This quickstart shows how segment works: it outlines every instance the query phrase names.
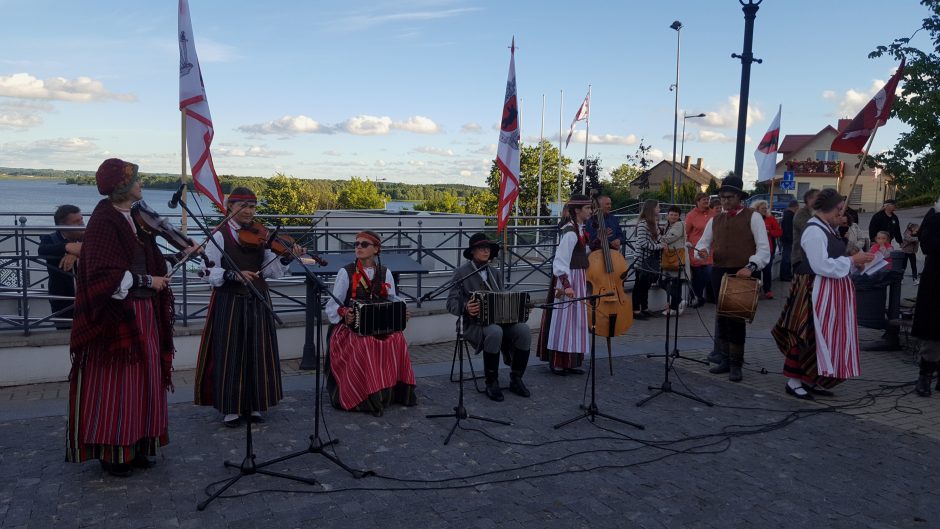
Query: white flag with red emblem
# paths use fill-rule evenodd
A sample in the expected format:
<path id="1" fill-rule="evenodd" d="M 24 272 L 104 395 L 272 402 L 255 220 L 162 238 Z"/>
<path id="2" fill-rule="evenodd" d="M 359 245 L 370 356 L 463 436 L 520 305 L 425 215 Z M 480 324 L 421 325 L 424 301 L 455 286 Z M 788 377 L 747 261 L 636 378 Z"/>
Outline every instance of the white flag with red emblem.
<path id="1" fill-rule="evenodd" d="M 497 232 L 501 232 L 505 228 L 512 210 L 513 205 L 519 193 L 520 153 L 520 131 L 518 119 L 518 114 L 516 80 L 514 62 L 514 38 L 511 48 L 511 58 L 502 114 L 499 142 L 496 162 L 501 174 L 497 218 Z"/>
<path id="2" fill-rule="evenodd" d="M 577 112 L 570 126 L 570 130 L 565 143 L 566 149 L 569 144 L 578 121 L 583 121 L 589 118 L 590 95 L 590 91 L 589 91 Z"/>
<path id="3" fill-rule="evenodd" d="M 780 118 L 782 109 L 781 105 L 776 116 L 765 134 L 759 143 L 757 148 L 754 153 L 757 164 L 758 171 L 757 182 L 763 182 L 773 179 L 776 171 L 777 155 L 779 142 L 780 126 Z"/>
<path id="4" fill-rule="evenodd" d="M 889 117 L 898 84 L 903 74 L 906 58 L 902 58 L 902 61 L 896 72 L 889 80 L 844 129 L 839 131 L 830 148 L 834 151 L 852 154 L 859 154 L 863 152 L 866 144 L 877 128 L 885 124 Z"/>
<path id="5" fill-rule="evenodd" d="M 191 19 L 187 0 L 179 0 L 178 11 L 178 35 L 180 59 L 180 101 L 179 106 L 181 111 L 185 113 L 186 139 L 192 177 L 195 188 L 213 201 L 218 207 L 224 211 L 222 190 L 212 162 L 210 148 L 214 134 L 213 126 L 193 38 Z"/>

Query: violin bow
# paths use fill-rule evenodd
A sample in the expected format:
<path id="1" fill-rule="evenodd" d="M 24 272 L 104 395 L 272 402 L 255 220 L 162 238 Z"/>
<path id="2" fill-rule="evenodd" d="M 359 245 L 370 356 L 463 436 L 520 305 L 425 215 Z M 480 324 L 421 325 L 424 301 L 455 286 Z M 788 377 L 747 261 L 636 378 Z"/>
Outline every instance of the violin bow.
<path id="1" fill-rule="evenodd" d="M 220 231 L 237 212 L 238 211 L 233 211 L 224 217 L 218 225 L 210 231 L 209 236 L 205 238 L 203 242 L 196 246 L 196 249 L 204 249 L 208 244 L 213 236 Z M 185 258 L 176 263 L 168 273 L 170 277 L 184 265 L 198 255 L 198 251 L 194 251 L 184 257 Z"/>

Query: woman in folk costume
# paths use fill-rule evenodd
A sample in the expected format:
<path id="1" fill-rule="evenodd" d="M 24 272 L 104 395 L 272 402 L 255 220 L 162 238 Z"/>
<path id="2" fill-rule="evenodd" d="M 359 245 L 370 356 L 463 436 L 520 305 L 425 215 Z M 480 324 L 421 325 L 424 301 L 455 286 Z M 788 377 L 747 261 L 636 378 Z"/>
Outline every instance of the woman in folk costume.
<path id="1" fill-rule="evenodd" d="M 590 199 L 583 195 L 574 194 L 566 205 L 570 217 L 561 228 L 561 237 L 553 259 L 553 276 L 549 287 L 547 303 L 558 303 L 567 299 L 583 297 L 587 294 L 586 283 L 586 272 L 590 247 L 585 224 L 594 211 Z M 541 360 L 549 362 L 551 373 L 562 375 L 569 373 L 580 374 L 585 373 L 580 367 L 589 348 L 589 331 L 587 311 L 583 302 L 571 302 L 544 310 L 540 329 L 538 355 Z"/>
<path id="2" fill-rule="evenodd" d="M 172 338 L 173 304 L 166 263 L 152 235 L 138 229 L 131 215 L 131 204 L 142 198 L 137 165 L 117 159 L 108 159 L 97 169 L 96 180 L 98 192 L 108 196 L 97 204 L 85 232 L 81 260 L 76 277 L 75 317 L 70 340 L 72 367 L 69 378 L 69 406 L 66 460 L 73 463 L 98 458 L 103 469 L 116 476 L 129 476 L 134 468 L 150 468 L 154 463 L 147 458 L 156 454 L 156 447 L 168 444 L 168 417 L 166 391 L 173 389 L 171 375 L 174 347 Z"/>
<path id="3" fill-rule="evenodd" d="M 778 322 L 772 330 L 772 334 L 781 352 L 785 355 L 784 374 L 787 379 L 786 393 L 800 399 L 812 399 L 814 394 L 831 396 L 829 389 L 846 379 L 859 375 L 859 346 L 857 333 L 855 288 L 850 276 L 853 270 L 872 260 L 873 255 L 861 251 L 850 257 L 845 255 L 845 242 L 839 238 L 836 230 L 846 199 L 833 189 L 824 189 L 817 196 L 812 206 L 815 214 L 807 223 L 800 240 L 800 246 L 804 257 L 797 266 L 785 306 Z"/>
<path id="4" fill-rule="evenodd" d="M 237 427 L 245 420 L 262 422 L 261 413 L 278 403 L 283 397 L 276 330 L 266 278 L 283 277 L 288 269 L 272 251 L 260 246 L 250 246 L 240 242 L 240 231 L 252 228 L 257 205 L 257 196 L 249 189 L 237 186 L 226 200 L 226 210 L 232 217 L 213 234 L 213 241 L 206 246 L 206 256 L 215 264 L 204 277 L 213 288 L 199 350 L 194 395 L 196 405 L 214 406 L 223 416 L 222 421 L 226 426 Z M 240 271 L 235 271 L 218 248 L 223 249 Z M 264 298 L 260 301 L 247 286 L 249 281 Z M 295 245 L 293 251 L 296 256 L 302 254 L 303 250 Z"/>
<path id="5" fill-rule="evenodd" d="M 333 290 L 334 296 L 344 302 L 342 307 L 331 297 L 324 309 L 332 325 L 329 340 L 329 352 L 327 360 L 327 386 L 333 406 L 340 409 L 371 412 L 374 416 L 381 416 L 385 408 L 394 403 L 410 406 L 416 406 L 415 381 L 407 345 L 402 332 L 373 336 L 360 336 L 349 327 L 354 321 L 354 313 L 348 306 L 351 300 L 366 301 L 384 301 L 397 299 L 395 283 L 390 270 L 376 262 L 381 250 L 381 241 L 378 235 L 370 230 L 356 234 L 355 249 L 356 261 L 338 270 Z"/>

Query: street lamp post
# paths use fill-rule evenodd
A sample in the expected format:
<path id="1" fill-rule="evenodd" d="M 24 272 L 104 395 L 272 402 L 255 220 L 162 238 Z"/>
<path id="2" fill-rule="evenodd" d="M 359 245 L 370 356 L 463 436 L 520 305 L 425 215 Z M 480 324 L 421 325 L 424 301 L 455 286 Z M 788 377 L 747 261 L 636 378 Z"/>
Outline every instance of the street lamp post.
<path id="1" fill-rule="evenodd" d="M 676 62 L 676 78 L 675 83 L 671 88 L 675 92 L 674 115 L 674 124 L 672 162 L 672 172 L 670 194 L 670 203 L 675 203 L 676 173 L 676 158 L 678 126 L 678 103 L 679 91 L 680 39 L 682 23 L 676 19 L 669 27 L 677 32 Z"/>
<path id="2" fill-rule="evenodd" d="M 694 115 L 687 115 L 684 110 L 683 117 L 683 124 L 681 144 L 680 151 L 680 155 L 679 160 L 684 162 L 684 144 L 685 138 L 686 120 L 692 118 L 699 118 L 707 116 L 705 113 L 701 113 Z"/>
<path id="3" fill-rule="evenodd" d="M 751 63 L 755 62 L 761 64 L 763 60 L 754 58 L 752 49 L 753 41 L 753 26 L 759 6 L 763 0 L 747 0 L 746 4 L 744 0 L 739 0 L 745 19 L 745 28 L 743 48 L 743 54 L 732 53 L 731 58 L 740 59 L 742 66 L 741 85 L 740 89 L 736 143 L 734 173 L 739 178 L 743 178 L 743 166 L 747 111 L 748 110 Z"/>

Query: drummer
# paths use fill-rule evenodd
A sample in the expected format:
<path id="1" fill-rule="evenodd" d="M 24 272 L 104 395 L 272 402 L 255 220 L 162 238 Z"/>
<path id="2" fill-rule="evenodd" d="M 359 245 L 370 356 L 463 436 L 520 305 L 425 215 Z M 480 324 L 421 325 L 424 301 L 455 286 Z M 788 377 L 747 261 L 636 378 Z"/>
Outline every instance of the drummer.
<path id="1" fill-rule="evenodd" d="M 694 248 L 701 259 L 711 255 L 714 261 L 711 279 L 714 291 L 721 292 L 722 279 L 727 273 L 743 278 L 750 278 L 770 262 L 769 246 L 765 225 L 761 215 L 754 210 L 744 206 L 741 201 L 749 195 L 744 192 L 742 179 L 731 174 L 724 179 L 719 190 L 722 211 L 708 222 L 702 236 Z M 708 372 L 715 374 L 729 373 L 729 381 L 741 382 L 746 332 L 744 319 L 721 316 L 718 310 L 716 314 L 717 338 L 722 361 Z M 721 300 L 719 295 L 719 309 Z"/>

